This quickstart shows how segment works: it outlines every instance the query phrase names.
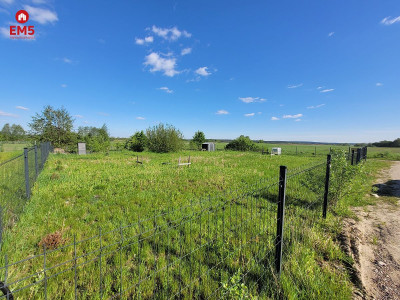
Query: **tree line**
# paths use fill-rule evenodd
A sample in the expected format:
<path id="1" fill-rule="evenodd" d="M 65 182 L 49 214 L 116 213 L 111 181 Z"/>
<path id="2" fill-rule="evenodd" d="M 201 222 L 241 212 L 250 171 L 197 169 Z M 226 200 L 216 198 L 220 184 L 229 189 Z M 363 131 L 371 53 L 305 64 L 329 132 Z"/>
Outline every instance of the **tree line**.
<path id="1" fill-rule="evenodd" d="M 5 124 L 0 134 L 0 139 L 9 141 L 24 140 L 28 139 L 37 142 L 41 142 L 50 141 L 55 148 L 61 148 L 68 152 L 77 152 L 77 142 L 85 142 L 88 152 L 100 152 L 109 151 L 111 144 L 111 138 L 106 124 L 99 128 L 91 126 L 78 127 L 76 131 L 73 130 L 73 124 L 74 120 L 68 111 L 64 107 L 56 109 L 48 104 L 40 113 L 36 113 L 29 124 L 30 131 L 26 133 L 22 126 L 14 124 Z M 125 149 L 137 152 L 148 150 L 152 152 L 162 153 L 179 151 L 183 149 L 185 141 L 182 132 L 173 125 L 160 123 L 143 131 L 138 131 L 128 138 L 123 146 Z M 226 150 L 249 151 L 256 151 L 259 147 L 247 136 L 242 135 L 236 139 L 229 142 L 225 148 Z M 200 150 L 206 139 L 204 132 L 198 130 L 194 135 L 190 142 L 190 148 Z"/>

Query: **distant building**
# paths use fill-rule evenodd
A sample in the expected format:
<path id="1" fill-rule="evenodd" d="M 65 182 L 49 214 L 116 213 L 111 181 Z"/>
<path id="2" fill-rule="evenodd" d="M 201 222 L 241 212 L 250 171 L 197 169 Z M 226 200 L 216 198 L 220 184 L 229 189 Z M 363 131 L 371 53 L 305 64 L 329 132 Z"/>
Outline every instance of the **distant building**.
<path id="1" fill-rule="evenodd" d="M 276 155 L 281 155 L 281 148 L 272 148 L 271 153 L 271 154 Z"/>
<path id="2" fill-rule="evenodd" d="M 215 144 L 213 143 L 203 143 L 202 146 L 202 151 L 215 151 Z"/>

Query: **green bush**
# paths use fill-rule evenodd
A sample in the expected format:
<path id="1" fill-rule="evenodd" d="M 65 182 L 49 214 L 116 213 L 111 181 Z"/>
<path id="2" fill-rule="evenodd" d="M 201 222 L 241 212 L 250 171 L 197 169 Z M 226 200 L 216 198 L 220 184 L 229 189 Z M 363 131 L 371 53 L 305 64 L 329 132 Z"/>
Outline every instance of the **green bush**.
<path id="1" fill-rule="evenodd" d="M 145 149 L 147 145 L 147 138 L 144 132 L 142 131 L 138 131 L 132 136 L 128 139 L 125 145 L 125 148 L 132 151 L 139 152 L 143 152 Z"/>
<path id="2" fill-rule="evenodd" d="M 245 151 L 256 151 L 257 149 L 257 145 L 247 136 L 245 136 L 241 135 L 241 136 L 227 144 L 225 147 L 226 150 Z"/>
<path id="3" fill-rule="evenodd" d="M 161 123 L 158 126 L 151 127 L 146 130 L 146 135 L 148 142 L 148 147 L 150 151 L 160 153 L 174 152 L 183 149 L 184 144 L 183 140 L 183 136 L 181 132 L 173 126 L 168 124 L 165 125 Z"/>

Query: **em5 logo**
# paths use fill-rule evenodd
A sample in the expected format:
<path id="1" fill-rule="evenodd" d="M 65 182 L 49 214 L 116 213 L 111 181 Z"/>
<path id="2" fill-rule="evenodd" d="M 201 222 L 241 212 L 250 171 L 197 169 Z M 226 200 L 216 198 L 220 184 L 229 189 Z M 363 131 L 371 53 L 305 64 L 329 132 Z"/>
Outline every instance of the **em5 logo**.
<path id="1" fill-rule="evenodd" d="M 34 35 L 35 31 L 34 30 L 34 26 L 17 26 L 14 25 L 10 26 L 10 38 L 15 39 L 35 39 Z M 29 19 L 29 15 L 27 11 L 23 10 L 19 10 L 16 14 L 15 17 L 17 22 L 21 24 L 22 24 L 26 23 Z"/>

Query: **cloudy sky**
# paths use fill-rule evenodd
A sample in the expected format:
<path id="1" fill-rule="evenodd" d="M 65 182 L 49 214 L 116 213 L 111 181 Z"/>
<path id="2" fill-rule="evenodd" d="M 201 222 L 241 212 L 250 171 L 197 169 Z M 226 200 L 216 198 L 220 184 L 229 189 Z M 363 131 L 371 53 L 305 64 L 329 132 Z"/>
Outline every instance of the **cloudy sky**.
<path id="1" fill-rule="evenodd" d="M 115 1 L 100 5 L 98 1 L 0 0 L 0 128 L 6 123 L 17 123 L 26 127 L 33 114 L 49 104 L 55 107 L 63 106 L 75 117 L 75 126 L 100 126 L 106 122 L 112 135 L 125 137 L 160 122 L 174 124 L 189 138 L 198 130 L 203 130 L 208 138 L 234 138 L 244 133 L 254 139 L 335 142 L 367 142 L 400 137 L 400 4 L 398 0 L 372 1 L 206 1 Z M 9 37 L 10 26 L 17 25 L 15 13 L 24 8 L 30 15 L 27 25 L 35 26 L 35 40 L 14 40 Z"/>

